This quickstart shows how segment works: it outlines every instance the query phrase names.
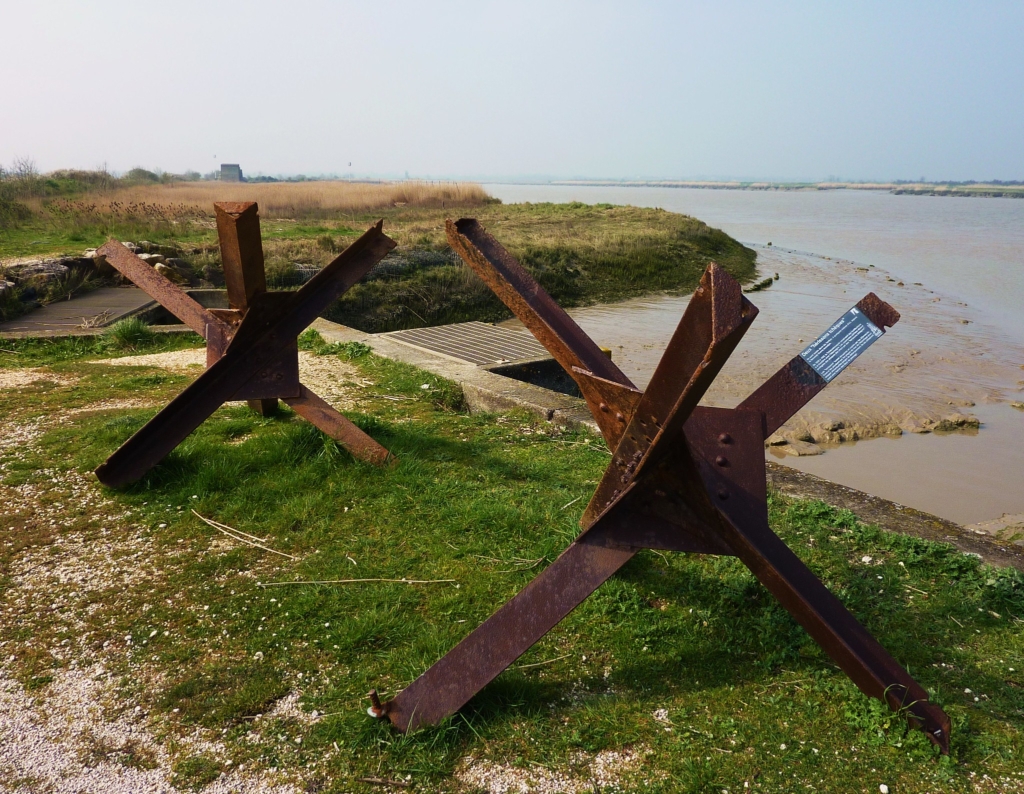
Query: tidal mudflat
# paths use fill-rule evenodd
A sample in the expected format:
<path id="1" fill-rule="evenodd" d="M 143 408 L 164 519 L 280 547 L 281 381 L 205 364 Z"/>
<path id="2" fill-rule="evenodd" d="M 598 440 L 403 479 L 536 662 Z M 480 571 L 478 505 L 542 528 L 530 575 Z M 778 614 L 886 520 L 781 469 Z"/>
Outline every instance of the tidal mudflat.
<path id="1" fill-rule="evenodd" d="M 995 521 L 1003 534 L 1024 522 L 1024 412 L 1011 406 L 1024 400 L 1024 348 L 1017 325 L 1004 321 L 1006 304 L 1024 300 L 1024 284 L 1019 283 L 1019 239 L 1024 233 L 1024 208 L 1014 201 L 941 199 L 904 196 L 773 195 L 731 191 L 523 186 L 487 186 L 490 193 L 508 200 L 580 199 L 654 205 L 691 213 L 725 230 L 758 252 L 758 277 L 780 275 L 770 288 L 750 295 L 761 314 L 706 398 L 711 405 L 733 405 L 801 350 L 866 293 L 872 291 L 901 311 L 901 321 L 779 432 L 767 454 L 788 465 L 990 533 Z M 689 298 L 655 295 L 619 303 L 575 309 L 570 312 L 590 335 L 611 349 L 619 365 L 641 386 L 647 382 Z M 779 244 L 786 240 L 817 246 L 816 253 Z M 949 250 L 936 245 L 944 223 Z M 892 207 L 887 230 L 881 204 Z"/>

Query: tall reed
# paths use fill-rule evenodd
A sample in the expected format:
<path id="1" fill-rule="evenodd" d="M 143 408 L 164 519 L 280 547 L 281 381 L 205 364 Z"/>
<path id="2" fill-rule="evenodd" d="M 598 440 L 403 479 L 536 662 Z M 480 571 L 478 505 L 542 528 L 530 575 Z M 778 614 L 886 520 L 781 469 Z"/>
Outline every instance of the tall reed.
<path id="1" fill-rule="evenodd" d="M 369 183 L 341 181 L 318 181 L 293 183 L 256 183 L 184 182 L 161 185 L 139 185 L 90 194 L 87 202 L 67 202 L 71 210 L 79 203 L 92 214 L 122 215 L 127 208 L 142 208 L 148 216 L 155 214 L 192 219 L 212 215 L 213 202 L 229 201 L 258 201 L 261 216 L 279 218 L 320 218 L 401 206 L 435 208 L 451 206 L 469 207 L 487 204 L 491 199 L 479 185 L 474 183 L 413 181 Z"/>

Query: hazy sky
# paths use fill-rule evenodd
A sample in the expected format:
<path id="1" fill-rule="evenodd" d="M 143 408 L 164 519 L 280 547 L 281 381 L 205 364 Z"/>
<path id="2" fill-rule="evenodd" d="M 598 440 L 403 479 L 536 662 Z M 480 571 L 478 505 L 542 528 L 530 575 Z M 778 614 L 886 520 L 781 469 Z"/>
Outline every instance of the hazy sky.
<path id="1" fill-rule="evenodd" d="M 488 178 L 583 177 L 845 179 L 1024 179 L 1024 2 L 743 3 L 737 2 L 614 3 L 508 2 L 194 2 L 0 2 L 0 164 L 27 155 L 41 168 L 94 167 L 213 171 L 222 162 L 239 162 L 247 173 L 340 173 Z"/>

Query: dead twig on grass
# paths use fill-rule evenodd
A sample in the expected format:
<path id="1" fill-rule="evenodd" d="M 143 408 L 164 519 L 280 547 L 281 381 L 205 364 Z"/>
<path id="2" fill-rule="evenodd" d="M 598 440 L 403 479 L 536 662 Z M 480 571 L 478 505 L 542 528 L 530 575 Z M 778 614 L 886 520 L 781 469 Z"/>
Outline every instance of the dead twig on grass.
<path id="1" fill-rule="evenodd" d="M 267 543 L 270 538 L 261 538 L 231 527 L 215 520 L 205 518 L 199 514 L 193 508 L 192 513 L 207 523 L 214 527 L 229 531 L 258 543 Z"/>
<path id="2" fill-rule="evenodd" d="M 398 781 L 374 777 L 362 777 L 356 779 L 360 782 L 376 785 L 383 785 L 394 786 L 404 788 L 409 788 L 413 787 L 412 782 Z"/>
<path id="3" fill-rule="evenodd" d="M 380 582 L 389 583 L 420 584 L 451 583 L 457 583 L 457 580 L 448 579 L 434 580 L 423 580 L 384 578 L 360 578 L 356 579 L 322 580 L 304 580 L 257 583 L 259 587 L 298 585 L 322 585 L 345 584 Z"/>
<path id="4" fill-rule="evenodd" d="M 570 441 L 565 441 L 557 439 L 547 439 L 550 441 L 559 444 L 569 446 L 583 446 L 593 451 L 594 451 L 611 456 L 613 453 L 608 449 L 599 447 L 592 443 L 585 441 L 576 442 Z"/>
<path id="5" fill-rule="evenodd" d="M 300 559 L 298 557 L 282 552 L 270 548 L 257 541 L 265 541 L 265 539 L 261 539 L 220 523 L 204 517 L 192 508 L 191 512 L 198 518 L 205 523 L 236 541 L 245 545 L 273 553 L 294 560 Z"/>
<path id="6" fill-rule="evenodd" d="M 553 663 L 570 657 L 572 654 L 567 654 L 562 656 L 540 662 L 520 665 L 515 666 L 513 669 L 520 670 L 538 667 Z"/>
<path id="7" fill-rule="evenodd" d="M 501 560 L 497 558 L 480 555 L 472 555 L 479 559 L 505 564 L 510 564 L 516 566 L 510 569 L 497 571 L 499 573 L 519 572 L 529 570 L 535 567 L 545 559 L 544 557 L 534 559 L 518 558 L 512 558 L 509 560 Z"/>

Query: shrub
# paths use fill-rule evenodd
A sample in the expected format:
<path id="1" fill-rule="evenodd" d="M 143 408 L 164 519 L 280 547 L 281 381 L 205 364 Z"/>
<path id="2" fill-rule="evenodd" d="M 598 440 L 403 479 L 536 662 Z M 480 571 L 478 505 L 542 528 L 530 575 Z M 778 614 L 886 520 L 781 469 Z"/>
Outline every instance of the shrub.
<path id="1" fill-rule="evenodd" d="M 52 280 L 46 284 L 41 303 L 46 304 L 64 300 L 69 300 L 76 294 L 90 291 L 99 286 L 92 272 L 82 269 L 73 269 L 63 276 Z"/>
<path id="2" fill-rule="evenodd" d="M 122 350 L 134 350 L 153 341 L 155 334 L 143 320 L 137 317 L 130 317 L 115 323 L 104 332 L 104 341 L 111 347 Z"/>
<path id="3" fill-rule="evenodd" d="M 0 322 L 6 322 L 14 319 L 22 315 L 26 310 L 26 305 L 22 302 L 21 297 L 22 291 L 16 287 L 13 289 L 7 290 L 0 294 Z"/>

